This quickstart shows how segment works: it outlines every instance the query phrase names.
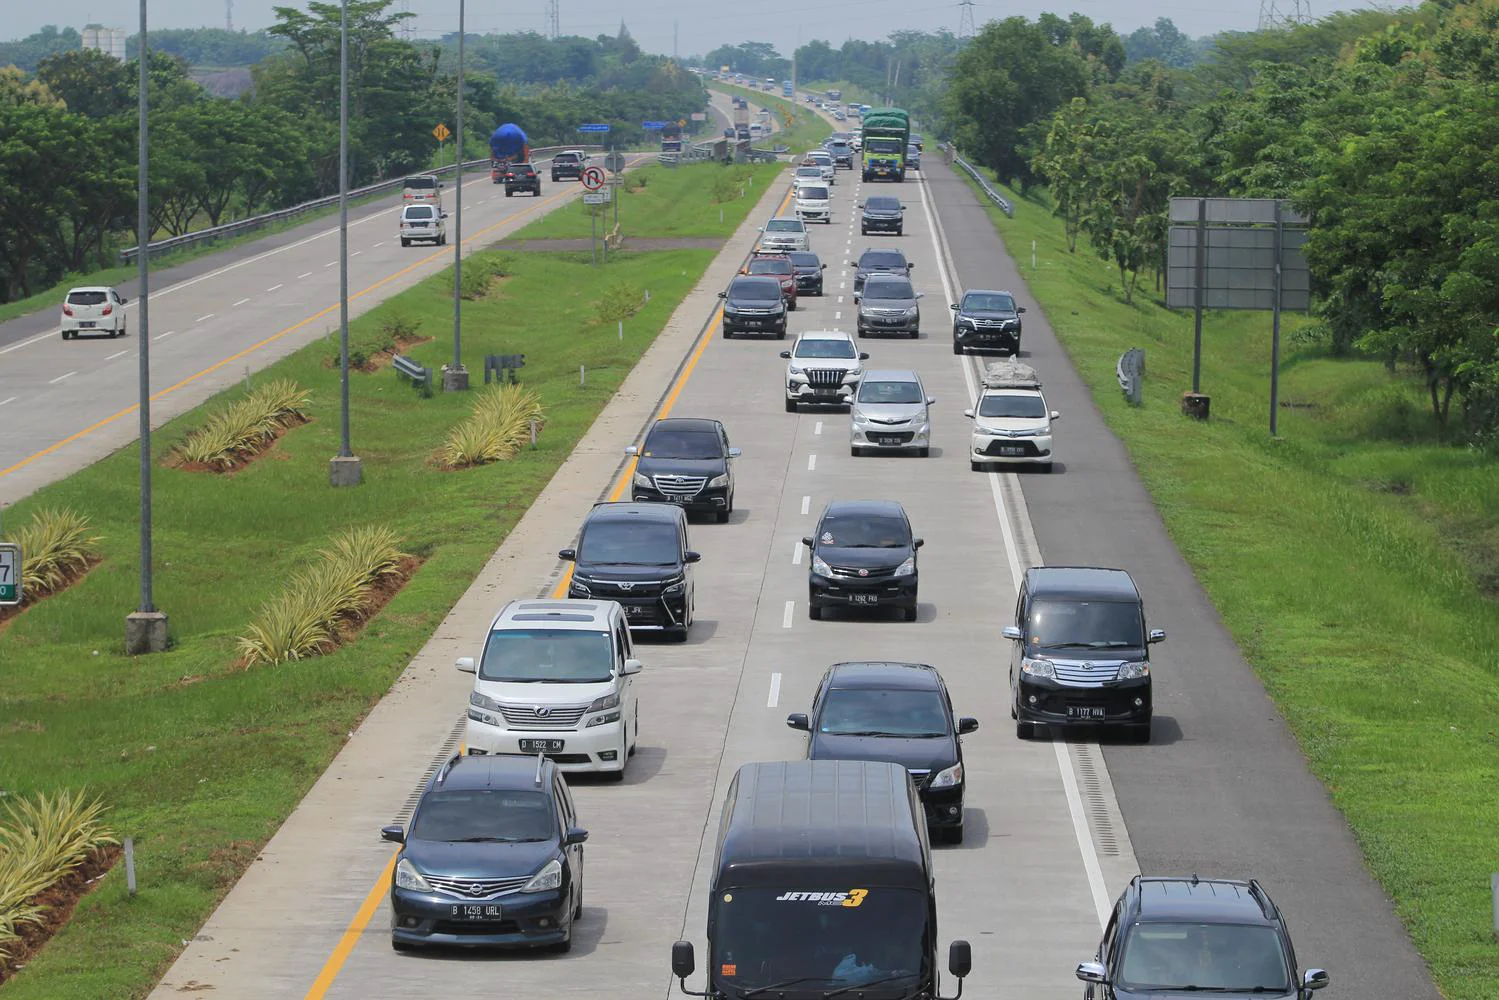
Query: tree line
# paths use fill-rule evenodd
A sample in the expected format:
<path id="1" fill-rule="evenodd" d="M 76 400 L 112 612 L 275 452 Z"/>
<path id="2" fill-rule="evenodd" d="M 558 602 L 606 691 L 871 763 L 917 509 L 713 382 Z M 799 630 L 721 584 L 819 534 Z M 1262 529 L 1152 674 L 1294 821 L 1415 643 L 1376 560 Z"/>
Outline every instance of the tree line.
<path id="1" fill-rule="evenodd" d="M 1195 62 L 1180 50 L 1131 62 L 1117 33 L 1078 14 L 991 22 L 957 55 L 944 102 L 943 128 L 966 154 L 1021 190 L 1044 184 L 1072 249 L 1081 241 L 1116 268 L 1124 297 L 1136 295 L 1144 275 L 1158 288 L 1165 262 L 1169 198 L 1180 195 L 1284 198 L 1311 218 L 1307 249 L 1319 321 L 1310 335 L 1338 356 L 1359 352 L 1413 367 L 1424 378 L 1433 417 L 1452 437 L 1488 444 L 1499 434 L 1499 169 L 1499 0 L 1439 1 L 1416 8 L 1334 14 L 1315 23 L 1217 38 L 1208 52 Z"/>
<path id="2" fill-rule="evenodd" d="M 276 21 L 264 34 L 273 50 L 251 66 L 251 90 L 235 99 L 215 98 L 191 79 L 189 59 L 152 47 L 149 66 L 150 138 L 150 220 L 155 238 L 204 228 L 337 192 L 339 151 L 339 3 L 314 0 L 304 8 L 276 7 Z M 55 30 L 24 40 L 39 55 L 33 73 L 14 65 L 0 70 L 0 302 L 26 297 L 71 275 L 111 265 L 119 247 L 134 245 L 138 59 L 120 62 Z M 500 122 L 513 121 L 525 128 L 534 146 L 581 142 L 577 124 L 609 122 L 611 142 L 628 145 L 643 140 L 642 120 L 685 118 L 708 100 L 699 80 L 667 59 L 643 53 L 622 25 L 618 35 L 552 41 L 533 35 L 506 40 L 475 36 L 465 38 L 466 158 L 486 157 L 488 133 Z M 439 122 L 454 128 L 456 38 L 413 42 L 397 37 L 406 15 L 393 0 L 349 0 L 350 185 L 354 187 L 453 161 L 452 141 L 440 149 L 431 132 Z M 198 54 L 224 60 L 226 40 L 205 29 L 177 35 L 197 38 Z M 505 71 L 505 59 L 519 48 L 536 54 L 517 74 Z"/>

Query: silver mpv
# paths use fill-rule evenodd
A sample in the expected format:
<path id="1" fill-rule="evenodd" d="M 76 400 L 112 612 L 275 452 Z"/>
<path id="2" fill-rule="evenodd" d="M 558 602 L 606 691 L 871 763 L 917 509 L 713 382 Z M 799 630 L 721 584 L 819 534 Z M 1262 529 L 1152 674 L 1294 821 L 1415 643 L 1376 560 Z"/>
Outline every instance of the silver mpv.
<path id="1" fill-rule="evenodd" d="M 935 403 L 935 398 L 927 396 L 918 374 L 911 370 L 876 370 L 865 373 L 850 408 L 850 453 L 856 457 L 871 451 L 915 451 L 920 458 L 929 456 L 930 438 L 929 407 Z"/>

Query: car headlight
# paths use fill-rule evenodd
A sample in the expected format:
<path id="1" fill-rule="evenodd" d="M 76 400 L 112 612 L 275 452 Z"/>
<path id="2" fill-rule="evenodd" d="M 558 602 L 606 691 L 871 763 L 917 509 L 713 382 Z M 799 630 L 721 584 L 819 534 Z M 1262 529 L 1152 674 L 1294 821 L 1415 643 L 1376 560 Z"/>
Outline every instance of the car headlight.
<path id="1" fill-rule="evenodd" d="M 801 367 L 791 363 L 788 367 L 788 375 L 794 376 L 803 375 L 805 370 Z"/>
<path id="2" fill-rule="evenodd" d="M 585 728 L 591 728 L 619 721 L 621 714 L 616 710 L 593 717 L 586 723 Z"/>
<path id="3" fill-rule="evenodd" d="M 919 308 L 915 306 L 905 309 L 905 315 L 908 317 L 916 317 L 919 313 Z"/>
<path id="4" fill-rule="evenodd" d="M 670 595 L 682 592 L 685 586 L 685 578 L 679 577 L 667 584 L 663 589 L 663 595 Z"/>
<path id="5" fill-rule="evenodd" d="M 851 423 L 858 425 L 862 425 L 868 423 L 868 418 L 863 413 L 856 409 L 850 412 Z"/>
<path id="6" fill-rule="evenodd" d="M 653 485 L 649 477 L 636 471 L 633 478 L 634 485 L 641 488 L 650 489 Z"/>
<path id="7" fill-rule="evenodd" d="M 597 699 L 588 706 L 587 713 L 591 713 L 604 711 L 618 707 L 620 701 L 618 692 L 614 692 Z"/>
<path id="8" fill-rule="evenodd" d="M 570 594 L 578 594 L 587 597 L 591 596 L 591 589 L 585 584 L 574 577 L 570 584 Z"/>
<path id="9" fill-rule="evenodd" d="M 1143 661 L 1124 663 L 1118 672 L 1117 679 L 1122 680 L 1131 680 L 1150 676 L 1149 662 Z"/>
<path id="10" fill-rule="evenodd" d="M 398 888 L 421 892 L 434 892 L 432 887 L 407 859 L 402 858 L 398 863 L 395 869 L 395 883 Z"/>
<path id="11" fill-rule="evenodd" d="M 1022 658 L 1021 668 L 1023 673 L 1037 677 L 1055 679 L 1056 675 L 1054 666 L 1048 659 Z"/>
<path id="12" fill-rule="evenodd" d="M 893 575 L 896 577 L 903 577 L 913 575 L 916 569 L 915 557 L 913 555 L 901 563 L 895 570 Z"/>
<path id="13" fill-rule="evenodd" d="M 856 381 L 862 377 L 862 369 L 859 367 L 854 367 L 845 372 L 844 379 L 846 381 Z"/>
<path id="14" fill-rule="evenodd" d="M 928 423 L 923 423 L 917 427 L 915 434 L 919 437 L 928 435 L 930 430 Z"/>
<path id="15" fill-rule="evenodd" d="M 832 576 L 832 571 L 829 565 L 820 557 L 814 554 L 811 560 L 811 568 L 813 573 L 823 576 Z"/>
<path id="16" fill-rule="evenodd" d="M 476 691 L 470 692 L 470 705 L 479 709 L 493 712 L 500 710 L 500 705 L 497 701 L 486 696 Z"/>
<path id="17" fill-rule="evenodd" d="M 708 488 L 720 488 L 727 487 L 729 483 L 729 475 L 726 473 L 713 477 L 707 484 Z"/>
<path id="18" fill-rule="evenodd" d="M 559 888 L 561 883 L 562 866 L 560 860 L 554 859 L 550 861 L 523 886 L 520 891 L 526 893 L 540 892 Z"/>
<path id="19" fill-rule="evenodd" d="M 954 787 L 963 784 L 963 764 L 960 762 L 937 773 L 931 780 L 928 787 L 933 789 Z"/>

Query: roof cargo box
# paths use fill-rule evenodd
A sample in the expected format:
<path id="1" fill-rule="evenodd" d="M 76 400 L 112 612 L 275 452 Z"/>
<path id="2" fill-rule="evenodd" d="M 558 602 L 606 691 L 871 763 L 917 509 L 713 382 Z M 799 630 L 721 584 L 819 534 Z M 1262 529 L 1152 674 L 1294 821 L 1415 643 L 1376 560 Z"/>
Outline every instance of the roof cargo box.
<path id="1" fill-rule="evenodd" d="M 993 389 L 1012 388 L 1037 389 L 1042 385 L 1034 368 L 1023 362 L 1010 358 L 993 362 L 987 366 L 984 381 L 985 387 Z"/>

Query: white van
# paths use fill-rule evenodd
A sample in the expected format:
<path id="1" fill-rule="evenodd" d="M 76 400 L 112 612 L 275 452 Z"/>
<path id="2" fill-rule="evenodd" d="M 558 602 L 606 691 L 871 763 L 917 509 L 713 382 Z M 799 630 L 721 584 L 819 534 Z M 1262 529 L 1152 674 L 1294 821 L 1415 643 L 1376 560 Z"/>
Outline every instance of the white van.
<path id="1" fill-rule="evenodd" d="M 401 211 L 398 235 L 402 246 L 407 247 L 417 241 L 429 241 L 437 245 L 445 245 L 447 241 L 446 237 L 445 218 L 449 215 L 436 203 L 429 202 L 404 205 Z"/>
<path id="2" fill-rule="evenodd" d="M 829 187 L 821 184 L 799 184 L 795 190 L 794 208 L 796 217 L 804 222 L 817 221 L 827 224 L 831 224 L 830 197 Z"/>
<path id="3" fill-rule="evenodd" d="M 404 179 L 402 196 L 404 204 L 410 204 L 424 202 L 441 202 L 441 194 L 444 184 L 436 175 L 428 174 L 412 175 Z"/>
<path id="4" fill-rule="evenodd" d="M 491 624 L 479 657 L 461 657 L 456 668 L 476 675 L 467 713 L 465 742 L 467 754 L 545 754 L 564 772 L 600 772 L 619 780 L 636 745 L 639 716 L 634 676 L 643 668 L 635 656 L 625 613 L 618 602 L 570 599 L 530 599 L 508 602 Z"/>

